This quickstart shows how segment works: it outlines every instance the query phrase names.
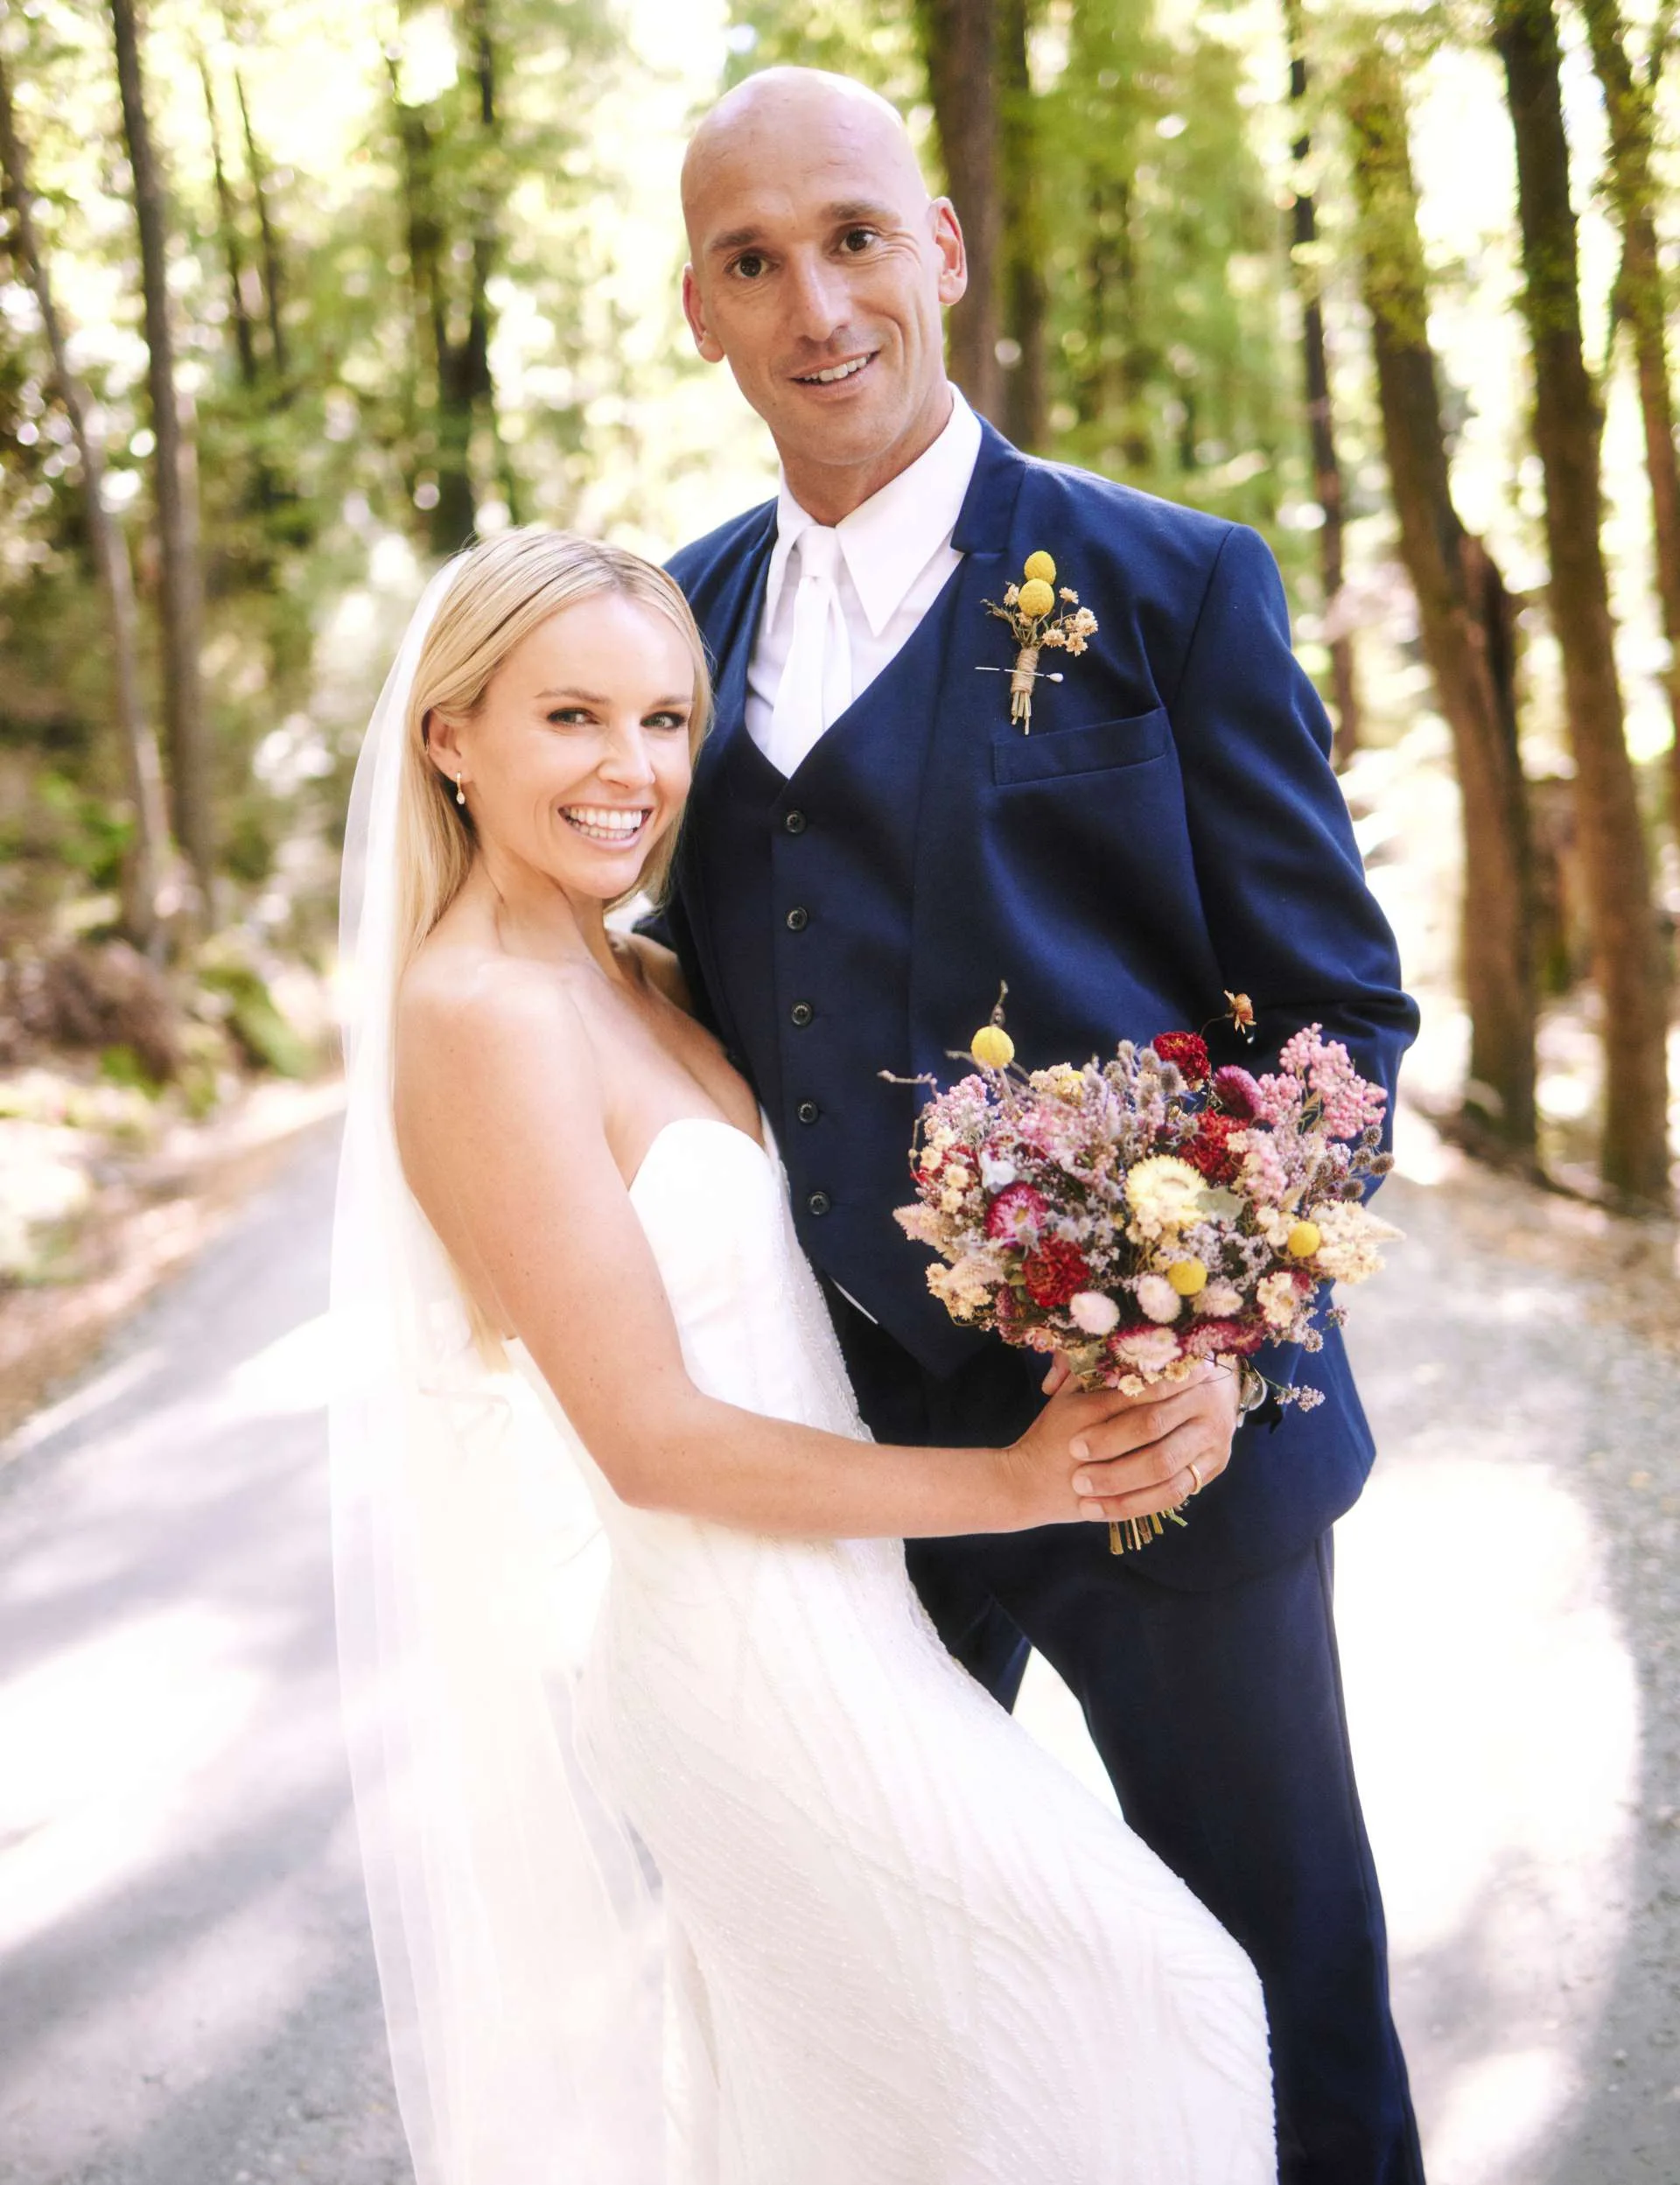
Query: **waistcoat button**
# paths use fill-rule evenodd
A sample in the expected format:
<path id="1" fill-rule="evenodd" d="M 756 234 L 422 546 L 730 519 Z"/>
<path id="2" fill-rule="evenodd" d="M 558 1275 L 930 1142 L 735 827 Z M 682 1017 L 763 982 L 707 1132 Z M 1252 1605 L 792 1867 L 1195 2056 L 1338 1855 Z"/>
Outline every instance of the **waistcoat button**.
<path id="1" fill-rule="evenodd" d="M 802 810 L 793 809 L 787 813 L 783 822 L 786 831 L 791 835 L 798 835 L 804 831 L 808 824 L 807 817 Z"/>
<path id="2" fill-rule="evenodd" d="M 813 1124 L 819 1117 L 820 1109 L 815 1102 L 807 1100 L 799 1103 L 796 1112 L 798 1121 L 804 1125 Z"/>
<path id="3" fill-rule="evenodd" d="M 811 1194 L 808 1201 L 808 1210 L 813 1216 L 822 1217 L 830 1211 L 832 1203 L 829 1194 L 820 1190 Z"/>
<path id="4" fill-rule="evenodd" d="M 813 1019 L 814 1012 L 812 1006 L 808 1003 L 802 1001 L 794 1004 L 790 1010 L 790 1019 L 794 1026 L 802 1028 L 809 1025 Z"/>
<path id="5" fill-rule="evenodd" d="M 794 907 L 787 913 L 786 924 L 788 929 L 796 932 L 803 930 L 808 922 L 808 911 L 802 907 Z"/>

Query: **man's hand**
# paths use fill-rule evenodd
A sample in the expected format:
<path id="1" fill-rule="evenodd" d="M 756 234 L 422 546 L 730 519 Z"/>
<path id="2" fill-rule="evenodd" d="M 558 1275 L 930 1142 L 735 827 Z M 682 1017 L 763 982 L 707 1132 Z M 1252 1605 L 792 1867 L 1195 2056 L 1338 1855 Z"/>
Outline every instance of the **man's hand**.
<path id="1" fill-rule="evenodd" d="M 1239 1376 L 1227 1369 L 1204 1364 L 1182 1383 L 1155 1384 L 1136 1397 L 1113 1393 L 1113 1409 L 1098 1425 L 1086 1429 L 1069 1446 L 1078 1468 L 1072 1481 L 1085 1517 L 1109 1522 L 1137 1519 L 1177 1508 L 1227 1467 L 1239 1415 Z M 1064 1358 L 1057 1357 L 1046 1376 L 1045 1391 L 1052 1395 L 1063 1385 L 1070 1371 Z"/>

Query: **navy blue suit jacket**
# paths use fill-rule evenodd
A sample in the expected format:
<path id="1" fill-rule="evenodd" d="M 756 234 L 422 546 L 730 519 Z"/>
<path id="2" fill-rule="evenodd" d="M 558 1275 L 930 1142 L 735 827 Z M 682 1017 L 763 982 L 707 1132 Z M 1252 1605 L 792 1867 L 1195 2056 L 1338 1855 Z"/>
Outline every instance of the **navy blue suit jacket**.
<path id="1" fill-rule="evenodd" d="M 878 1075 L 961 1074 L 955 1062 L 1007 980 L 1009 1027 L 1025 1067 L 1107 1054 L 1117 1042 L 1218 1019 L 1228 988 L 1252 997 L 1259 1024 L 1254 1048 L 1215 1026 L 1214 1058 L 1264 1068 L 1292 1031 L 1316 1020 L 1390 1091 L 1417 1024 L 1390 928 L 1365 883 L 1317 693 L 1292 654 L 1284 587 L 1270 550 L 1254 532 L 1090 475 L 1023 456 L 988 426 L 952 543 L 965 557 L 933 613 L 942 618 L 915 673 L 887 669 L 822 742 L 879 728 L 878 812 L 855 780 L 843 799 L 817 756 L 754 803 L 744 724 L 746 679 L 775 531 L 774 502 L 757 508 L 680 551 L 669 565 L 693 607 L 714 662 L 718 713 L 697 769 L 665 924 L 713 1023 L 771 1108 L 805 1249 L 907 1352 L 906 1369 L 948 1380 L 972 1370 L 992 1338 L 956 1327 L 926 1290 L 927 1254 L 897 1229 L 917 1095 Z M 1270 1372 L 1322 1387 L 1325 1404 L 1240 1433 L 1232 1466 L 1195 1504 L 1193 1521 L 1126 1563 L 1168 1585 L 1212 1586 L 1291 1555 L 1352 1503 L 1369 1467 L 1373 1446 L 1337 1334 L 1319 1355 L 1263 1359 Z M 1039 684 L 1029 735 L 1010 723 L 1006 677 L 1014 641 L 984 610 L 1041 548 L 1098 619 L 1099 631 L 1059 685 Z M 865 916 L 900 921 L 904 977 L 858 976 L 847 936 L 849 889 Z M 819 1012 L 817 1046 L 789 1024 L 788 978 Z M 789 942 L 782 893 L 829 905 Z M 1023 1411 L 1042 1369 L 1030 1353 L 1018 1358 Z M 750 902 L 752 935 L 728 914 Z"/>

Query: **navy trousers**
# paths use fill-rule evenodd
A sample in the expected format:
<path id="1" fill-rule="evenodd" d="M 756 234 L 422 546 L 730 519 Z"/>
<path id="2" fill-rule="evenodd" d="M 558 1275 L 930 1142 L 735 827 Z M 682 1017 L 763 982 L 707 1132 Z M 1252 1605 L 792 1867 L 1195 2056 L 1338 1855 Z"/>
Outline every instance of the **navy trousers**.
<path id="1" fill-rule="evenodd" d="M 1273 2052 L 1282 2185 L 1423 2185 L 1423 2167 L 1404 2060 L 1390 2013 L 1383 1911 L 1353 1775 L 1332 1613 L 1332 1549 L 1328 1533 L 1280 1565 L 1218 1590 L 1179 1591 L 1149 1579 L 1138 1559 L 1110 1557 L 1105 1529 L 1095 1525 L 908 1543 L 909 1572 L 940 1633 L 958 1659 L 1006 1705 L 1013 1705 L 1031 1646 L 1038 1647 L 1075 1694 L 1129 1823 L 1250 1953 L 1265 1990 Z M 948 1383 L 925 1375 L 893 1341 L 837 1299 L 834 1313 L 863 1411 L 878 1438 L 915 1444 L 974 1446 L 1013 1439 L 1040 1402 L 1004 1347 Z"/>

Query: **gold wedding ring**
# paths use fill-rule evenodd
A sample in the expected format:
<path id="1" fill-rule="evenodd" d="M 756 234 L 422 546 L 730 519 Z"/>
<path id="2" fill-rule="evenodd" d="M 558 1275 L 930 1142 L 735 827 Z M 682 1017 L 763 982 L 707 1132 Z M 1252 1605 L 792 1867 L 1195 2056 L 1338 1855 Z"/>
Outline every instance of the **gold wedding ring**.
<path id="1" fill-rule="evenodd" d="M 1186 1500 L 1200 1493 L 1204 1484 L 1200 1471 L 1198 1460 L 1191 1460 L 1188 1468 L 1194 1483 Z"/>

